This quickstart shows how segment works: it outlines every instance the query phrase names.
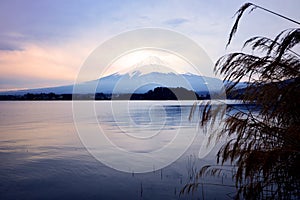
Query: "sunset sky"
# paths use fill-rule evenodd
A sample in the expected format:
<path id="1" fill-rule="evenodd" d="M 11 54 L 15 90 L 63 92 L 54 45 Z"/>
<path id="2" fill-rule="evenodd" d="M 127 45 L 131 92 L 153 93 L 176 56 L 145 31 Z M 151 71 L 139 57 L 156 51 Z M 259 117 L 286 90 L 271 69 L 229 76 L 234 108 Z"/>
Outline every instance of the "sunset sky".
<path id="1" fill-rule="evenodd" d="M 259 10 L 243 16 L 238 32 L 229 48 L 225 49 L 225 47 L 230 29 L 234 21 L 233 15 L 245 1 L 214 0 L 210 1 L 204 0 L 159 0 L 155 1 L 143 0 L 139 1 L 127 0 L 74 0 L 0 0 L 0 90 L 30 88 L 73 84 L 80 68 L 89 54 L 103 42 L 112 37 L 122 32 L 145 27 L 155 27 L 171 29 L 181 33 L 195 41 L 204 49 L 213 62 L 219 57 L 228 52 L 241 50 L 242 42 L 248 38 L 257 35 L 273 37 L 283 29 L 296 27 L 295 24 Z M 300 21 L 300 0 L 257 0 L 251 2 L 280 13 L 296 20 Z"/>

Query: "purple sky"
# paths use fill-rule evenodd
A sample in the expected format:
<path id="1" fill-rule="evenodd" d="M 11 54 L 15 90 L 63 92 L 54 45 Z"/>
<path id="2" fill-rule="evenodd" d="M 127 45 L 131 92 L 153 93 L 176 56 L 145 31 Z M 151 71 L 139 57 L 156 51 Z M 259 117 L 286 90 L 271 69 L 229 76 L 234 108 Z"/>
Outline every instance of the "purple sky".
<path id="1" fill-rule="evenodd" d="M 166 28 L 177 31 L 189 37 L 198 43 L 207 53 L 213 61 L 227 52 L 240 51 L 243 41 L 252 36 L 259 35 L 273 37 L 283 29 L 297 27 L 294 24 L 260 10 L 256 10 L 249 15 L 245 15 L 242 20 L 237 34 L 229 48 L 225 50 L 228 34 L 234 20 L 232 17 L 237 10 L 245 1 L 212 0 L 214 1 L 196 0 L 179 1 L 181 0 L 151 1 L 147 0 L 137 1 L 121 0 L 117 1 L 95 0 L 72 0 L 0 0 L 0 90 L 22 88 L 28 88 L 60 85 L 73 83 L 82 64 L 91 52 L 104 41 L 121 32 L 144 27 L 155 27 Z M 300 21 L 300 0 L 275 0 L 271 1 L 257 0 L 252 2 Z"/>

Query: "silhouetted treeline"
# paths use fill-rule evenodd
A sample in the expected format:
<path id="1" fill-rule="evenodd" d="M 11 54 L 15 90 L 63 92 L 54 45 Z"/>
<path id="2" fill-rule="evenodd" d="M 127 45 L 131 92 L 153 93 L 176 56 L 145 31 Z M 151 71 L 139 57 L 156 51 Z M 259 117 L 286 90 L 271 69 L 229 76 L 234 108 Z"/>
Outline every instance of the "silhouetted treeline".
<path id="1" fill-rule="evenodd" d="M 5 100 L 10 101 L 16 100 L 17 101 L 43 101 L 43 100 L 47 101 L 56 100 L 54 101 L 65 100 L 109 100 L 111 99 L 111 95 L 109 94 L 98 93 L 94 94 L 64 94 L 46 93 L 42 93 L 38 94 L 26 93 L 28 94 L 20 95 L 0 95 L 0 100 L 5 101 Z"/>
<path id="2" fill-rule="evenodd" d="M 200 96 L 196 93 L 190 90 L 183 88 L 174 88 L 158 87 L 153 90 L 149 90 L 147 93 L 141 94 L 106 94 L 102 93 L 90 94 L 65 94 L 45 93 L 35 94 L 29 93 L 22 95 L 0 95 L 0 100 L 5 101 L 5 100 L 10 101 L 16 100 L 17 101 L 40 101 L 47 100 L 45 101 L 54 100 L 194 100 L 211 99 L 209 94 L 202 95 Z"/>
<path id="3" fill-rule="evenodd" d="M 210 97 L 208 93 L 205 97 L 201 96 L 201 98 L 198 94 L 190 90 L 181 87 L 179 88 L 174 88 L 158 87 L 153 90 L 149 90 L 147 93 L 141 94 L 124 94 L 116 96 L 112 96 L 114 100 L 192 100 L 209 99 Z"/>
<path id="4" fill-rule="evenodd" d="M 16 100 L 20 101 L 25 100 L 23 101 L 39 100 L 37 101 L 44 100 L 71 100 L 72 98 L 72 94 L 64 94 L 46 93 L 35 94 L 31 93 L 26 93 L 28 94 L 20 95 L 0 95 L 0 100 Z"/>

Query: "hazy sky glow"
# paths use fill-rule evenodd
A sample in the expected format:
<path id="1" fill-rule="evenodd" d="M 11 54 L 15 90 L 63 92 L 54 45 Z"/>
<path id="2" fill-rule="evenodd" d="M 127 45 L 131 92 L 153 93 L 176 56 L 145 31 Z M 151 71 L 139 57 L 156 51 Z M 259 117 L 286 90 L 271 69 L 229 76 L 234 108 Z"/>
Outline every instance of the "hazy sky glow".
<path id="1" fill-rule="evenodd" d="M 173 54 L 169 52 L 156 50 L 157 51 L 151 50 L 140 50 L 138 51 L 134 51 L 124 55 L 114 61 L 109 67 L 109 70 L 104 74 L 106 75 L 114 73 L 119 73 L 121 74 L 131 72 L 137 70 L 143 73 L 147 73 L 153 71 L 159 71 L 157 70 L 153 70 L 153 68 L 157 68 L 157 66 L 164 66 L 165 68 L 159 70 L 162 72 L 167 73 L 172 72 L 181 74 L 182 73 L 186 73 L 187 71 L 191 73 L 198 74 L 198 71 L 191 66 L 188 62 L 178 56 Z"/>
<path id="2" fill-rule="evenodd" d="M 118 0 L 120 1 L 92 0 L 85 1 L 81 0 L 72 1 L 68 0 L 44 0 L 40 1 L 34 0 L 0 0 L 0 90 L 20 88 L 27 88 L 53 86 L 73 83 L 80 68 L 89 54 L 103 42 L 121 32 L 144 27 L 157 27 L 171 29 L 186 35 L 195 41 L 203 48 L 213 61 L 227 52 L 240 51 L 242 42 L 251 36 L 260 35 L 273 37 L 285 28 L 295 27 L 296 25 L 260 10 L 256 10 L 249 15 L 247 13 L 242 20 L 237 35 L 229 48 L 225 50 L 228 34 L 234 20 L 232 16 L 245 1 L 214 0 L 210 1 L 200 0 L 191 0 L 183 1 L 179 0 L 153 1 L 144 0 L 140 1 Z M 275 0 L 271 1 L 257 0 L 252 2 L 300 21 L 300 0 Z"/>

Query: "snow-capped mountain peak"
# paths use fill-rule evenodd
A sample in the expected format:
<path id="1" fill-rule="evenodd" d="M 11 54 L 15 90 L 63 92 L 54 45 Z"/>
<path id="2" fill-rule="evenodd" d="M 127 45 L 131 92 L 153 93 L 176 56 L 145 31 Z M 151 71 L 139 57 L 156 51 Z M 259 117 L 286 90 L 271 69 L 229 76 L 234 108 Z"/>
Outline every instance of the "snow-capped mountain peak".
<path id="1" fill-rule="evenodd" d="M 157 87 L 167 87 L 172 88 L 181 87 L 198 92 L 220 91 L 221 87 L 223 86 L 223 82 L 219 79 L 207 77 L 200 76 L 193 74 L 180 74 L 172 72 L 159 72 L 155 71 L 153 72 L 147 71 L 147 73 L 142 73 L 144 68 L 139 68 L 141 69 L 131 71 L 131 75 L 129 72 L 125 74 L 119 74 L 115 73 L 101 78 L 97 80 L 90 81 L 77 84 L 75 93 L 83 94 L 94 93 L 120 94 L 123 93 L 145 93 Z M 10 92 L 6 92 L 6 94 L 15 94 L 38 93 L 48 93 L 52 92 L 58 94 L 69 94 L 73 93 L 74 85 L 69 85 L 65 86 L 62 86 L 50 88 L 43 88 L 26 90 Z M 148 65 L 143 67 L 148 67 Z"/>
<path id="2" fill-rule="evenodd" d="M 119 72 L 120 75 L 123 75 L 128 74 L 130 77 L 135 76 L 139 76 L 156 72 L 167 74 L 170 73 L 176 73 L 176 72 L 168 62 L 156 56 L 149 56 L 144 59 L 140 61 L 126 69 Z"/>

